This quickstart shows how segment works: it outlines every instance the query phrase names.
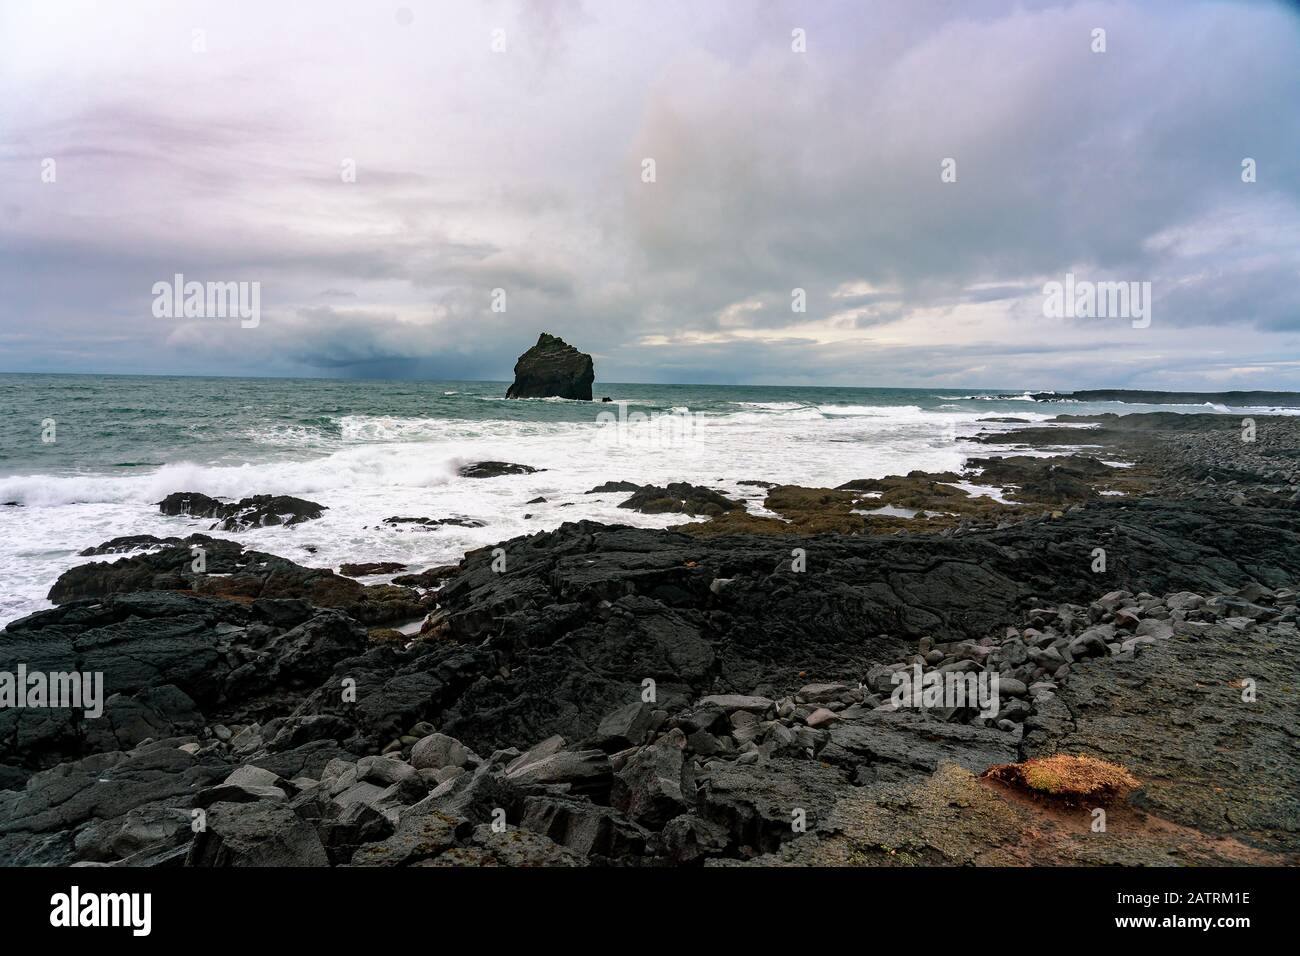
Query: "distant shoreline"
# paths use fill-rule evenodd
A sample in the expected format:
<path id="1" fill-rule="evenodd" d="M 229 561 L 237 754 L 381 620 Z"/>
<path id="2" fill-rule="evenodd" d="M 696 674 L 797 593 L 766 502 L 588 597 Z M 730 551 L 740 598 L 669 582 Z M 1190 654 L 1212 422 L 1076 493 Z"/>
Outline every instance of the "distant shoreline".
<path id="1" fill-rule="evenodd" d="M 1300 407 L 1300 392 L 1262 391 L 1189 392 L 1124 389 L 1096 389 L 1067 392 L 1041 392 L 1029 393 L 1029 397 L 1036 401 L 1120 402 L 1146 404 L 1199 404 L 1212 403 L 1239 406 L 1269 406 Z"/>

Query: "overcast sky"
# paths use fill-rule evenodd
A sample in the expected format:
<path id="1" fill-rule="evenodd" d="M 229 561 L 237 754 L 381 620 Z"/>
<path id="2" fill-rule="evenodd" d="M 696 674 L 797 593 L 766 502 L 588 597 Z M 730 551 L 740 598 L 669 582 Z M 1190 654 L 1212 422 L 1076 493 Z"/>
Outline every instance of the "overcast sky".
<path id="1" fill-rule="evenodd" d="M 1300 388 L 1300 14 L 1288 3 L 803 0 L 448 0 L 387 2 L 0 2 L 0 370 L 507 379 L 516 356 L 545 329 L 594 354 L 598 381 L 1001 387 Z M 1151 282 L 1151 321 L 1045 318 L 1043 286 L 1070 273 L 1082 280 Z M 152 287 L 178 273 L 190 280 L 260 282 L 262 320 L 155 318 Z M 792 311 L 792 289 L 805 289 L 807 312 Z M 956 182 L 942 182 L 941 163 L 955 159 Z M 1245 158 L 1255 160 L 1256 182 L 1242 182 Z M 493 289 L 505 289 L 505 312 L 493 312 Z M 643 182 L 644 159 L 654 159 L 655 182 Z"/>

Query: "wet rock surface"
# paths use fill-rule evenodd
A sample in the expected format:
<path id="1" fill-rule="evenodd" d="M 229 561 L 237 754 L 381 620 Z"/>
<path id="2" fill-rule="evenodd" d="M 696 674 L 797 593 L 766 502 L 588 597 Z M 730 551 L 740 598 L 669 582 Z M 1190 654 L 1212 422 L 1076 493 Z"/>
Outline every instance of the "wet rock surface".
<path id="1" fill-rule="evenodd" d="M 406 565 L 396 562 L 365 562 L 361 563 L 346 563 L 339 566 L 339 574 L 348 577 L 383 575 L 397 574 L 406 570 Z"/>
<path id="2" fill-rule="evenodd" d="M 373 624 L 409 620 L 422 616 L 426 609 L 419 598 L 406 588 L 384 585 L 364 585 L 326 569 L 309 568 L 278 556 L 244 548 L 236 542 L 198 534 L 153 551 L 124 557 L 110 563 L 93 562 L 75 567 L 61 575 L 47 596 L 55 605 L 147 590 L 169 590 L 246 602 L 261 599 L 298 599 L 320 607 L 344 609 L 362 623 Z"/>
<path id="3" fill-rule="evenodd" d="M 365 649 L 365 632 L 353 619 L 337 610 L 318 608 L 300 600 L 258 600 L 249 604 L 163 592 L 145 591 L 74 603 L 11 623 L 0 642 L 0 671 L 15 672 L 21 663 L 29 671 L 102 673 L 103 717 L 87 720 L 83 708 L 0 708 L 0 762 L 14 771 L 47 767 L 63 758 L 103 751 L 128 750 L 145 739 L 197 732 L 211 723 L 284 716 L 292 711 L 292 703 L 318 687 L 338 662 Z"/>
<path id="4" fill-rule="evenodd" d="M 439 587 L 448 579 L 454 576 L 459 570 L 457 566 L 436 566 L 417 573 L 398 575 L 393 578 L 391 583 L 395 585 L 425 589 L 430 589 Z"/>
<path id="5" fill-rule="evenodd" d="M 1290 478 L 1282 439 L 1258 442 L 1237 466 L 1262 476 L 1245 506 L 1210 476 L 1232 451 L 1205 422 L 1147 434 L 1143 459 L 1126 475 L 1090 456 L 1050 464 L 1005 459 L 977 464 L 991 483 L 1037 498 L 1033 511 L 922 533 L 844 533 L 690 534 L 578 522 L 469 553 L 459 566 L 402 576 L 408 586 L 366 586 L 207 536 L 116 544 L 157 549 L 71 570 L 57 585 L 60 607 L 13 623 L 0 636 L 0 668 L 104 673 L 104 716 L 91 720 L 77 709 L 0 709 L 0 863 L 140 865 L 551 865 L 1300 863 L 1300 788 L 1295 753 L 1300 515 L 1277 503 Z M 1124 766 L 1141 784 L 1097 838 L 1088 809 L 1064 810 L 979 776 L 990 766 L 1057 753 L 1086 753 Z M 954 475 L 911 475 L 834 489 L 769 488 L 809 514 L 851 515 L 869 494 L 898 501 L 950 496 Z M 896 694 L 903 675 L 999 687 L 994 710 L 976 700 L 921 702 Z M 364 627 L 384 604 L 426 617 L 419 632 L 376 639 Z M 1057 511 L 1036 509 L 1054 488 L 1077 500 Z M 1205 476 L 1190 484 L 1161 478 L 1177 465 Z M 1111 481 L 1132 481 L 1124 497 L 1098 493 Z M 207 574 L 192 569 L 193 545 L 204 548 Z"/>
<path id="6" fill-rule="evenodd" d="M 509 475 L 528 474 L 536 473 L 540 470 L 531 466 L 515 463 L 495 461 L 484 461 L 465 465 L 458 469 L 458 473 L 461 477 L 474 478 L 491 478 Z"/>
<path id="7" fill-rule="evenodd" d="M 744 510 L 744 506 L 711 489 L 682 482 L 673 482 L 664 487 L 648 485 L 642 487 L 617 507 L 648 514 L 680 513 L 690 515 L 715 515 L 730 511 Z"/>
<path id="8" fill-rule="evenodd" d="M 483 527 L 486 523 L 477 519 L 459 516 L 438 518 L 406 516 L 391 516 L 383 520 L 383 524 L 395 526 L 413 526 L 420 528 L 435 530 L 443 526 L 454 526 L 472 528 Z"/>
<path id="9" fill-rule="evenodd" d="M 162 538 L 149 534 L 119 536 L 99 545 L 86 548 L 79 552 L 80 556 L 98 556 L 108 554 L 123 554 L 143 550 L 151 550 L 181 544 L 183 539 L 172 536 Z M 192 539 L 199 540 L 206 536 L 194 535 Z"/>
<path id="10" fill-rule="evenodd" d="M 163 515 L 214 518 L 219 520 L 208 530 L 242 531 L 249 528 L 272 525 L 294 525 L 320 517 L 326 509 L 323 505 L 300 498 L 283 495 L 258 495 L 244 498 L 236 502 L 225 502 L 197 492 L 176 492 L 169 495 L 158 504 Z"/>

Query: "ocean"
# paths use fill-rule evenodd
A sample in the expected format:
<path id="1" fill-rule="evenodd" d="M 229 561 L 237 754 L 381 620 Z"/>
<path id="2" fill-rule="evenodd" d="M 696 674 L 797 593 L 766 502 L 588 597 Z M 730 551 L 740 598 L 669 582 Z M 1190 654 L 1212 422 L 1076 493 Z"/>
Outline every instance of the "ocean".
<path id="1" fill-rule="evenodd" d="M 833 486 L 855 478 L 958 469 L 969 455 L 1009 450 L 958 441 L 981 431 L 1014 429 L 1013 423 L 980 421 L 994 416 L 1041 421 L 1061 413 L 1164 410 L 1238 412 L 1224 407 L 1034 403 L 1023 390 L 899 389 L 597 383 L 596 397 L 609 396 L 615 403 L 503 399 L 508 383 L 2 374 L 0 386 L 0 625 L 50 606 L 44 596 L 61 572 L 84 561 L 76 552 L 124 534 L 180 535 L 208 530 L 212 520 L 161 516 L 156 503 L 173 491 L 193 491 L 231 499 L 262 493 L 298 495 L 328 506 L 323 518 L 295 526 L 216 534 L 311 566 L 334 567 L 348 561 L 398 561 L 416 569 L 457 562 L 466 550 L 584 518 L 659 528 L 685 521 L 681 515 L 644 515 L 617 508 L 627 493 L 585 494 L 606 481 L 701 483 L 746 500 L 751 510 L 762 514 L 763 490 L 742 480 Z M 487 479 L 462 478 L 456 468 L 482 459 L 516 462 L 544 470 L 534 474 Z M 382 524 L 387 516 L 463 517 L 482 522 L 482 527 L 440 526 L 436 530 Z"/>

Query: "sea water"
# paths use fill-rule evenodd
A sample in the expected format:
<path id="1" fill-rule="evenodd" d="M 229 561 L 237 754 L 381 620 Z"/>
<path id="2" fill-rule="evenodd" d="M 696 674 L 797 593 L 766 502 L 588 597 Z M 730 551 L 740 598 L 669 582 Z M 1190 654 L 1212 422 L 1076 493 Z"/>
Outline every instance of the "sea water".
<path id="1" fill-rule="evenodd" d="M 298 495 L 328 506 L 323 518 L 302 524 L 213 533 L 308 565 L 335 568 L 344 561 L 398 561 L 416 570 L 457 561 L 469 549 L 585 518 L 644 527 L 664 527 L 691 519 L 678 515 L 643 515 L 617 507 L 628 493 L 586 494 L 607 480 L 662 484 L 680 480 L 713 487 L 762 514 L 763 489 L 739 482 L 760 481 L 830 487 L 857 478 L 960 469 L 967 457 L 1009 450 L 1014 444 L 987 446 L 961 441 L 982 431 L 1011 431 L 1017 424 L 986 419 L 1009 417 L 1038 422 L 1058 414 L 1118 410 L 1116 405 L 1036 404 L 1020 391 L 672 385 L 597 383 L 597 394 L 621 404 L 550 399 L 505 400 L 507 383 L 4 374 L 0 384 L 0 625 L 50 605 L 44 597 L 61 572 L 86 560 L 76 552 L 122 534 L 181 536 L 210 529 L 212 520 L 161 516 L 156 503 L 171 492 L 190 491 L 231 499 L 262 493 Z M 456 469 L 481 459 L 514 462 L 542 469 L 536 473 L 488 479 L 461 478 Z M 474 518 L 482 527 L 385 525 L 388 516 Z M 1082 430 L 1069 429 L 1062 442 L 1087 444 Z M 1225 408 L 1185 407 L 1179 411 L 1233 411 Z M 1124 406 L 1125 411 L 1149 411 L 1156 406 Z"/>

